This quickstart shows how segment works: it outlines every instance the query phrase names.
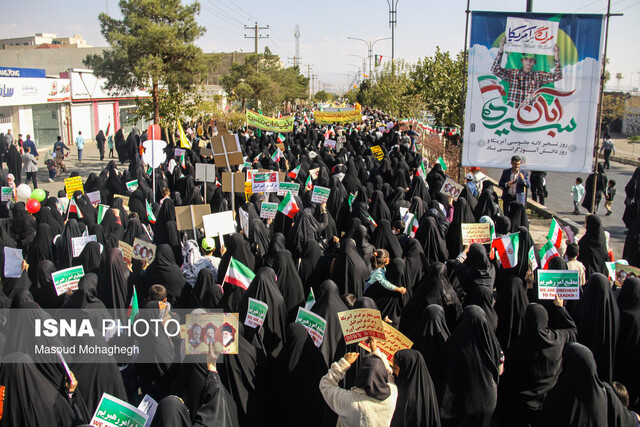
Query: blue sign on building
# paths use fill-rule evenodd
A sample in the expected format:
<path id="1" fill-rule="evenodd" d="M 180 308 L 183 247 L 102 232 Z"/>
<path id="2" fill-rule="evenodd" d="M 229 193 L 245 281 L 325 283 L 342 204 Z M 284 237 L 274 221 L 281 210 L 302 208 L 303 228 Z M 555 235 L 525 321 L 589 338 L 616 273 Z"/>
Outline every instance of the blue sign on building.
<path id="1" fill-rule="evenodd" d="M 0 67 L 0 77 L 9 77 L 32 78 L 46 78 L 45 69 L 20 68 L 8 67 Z"/>

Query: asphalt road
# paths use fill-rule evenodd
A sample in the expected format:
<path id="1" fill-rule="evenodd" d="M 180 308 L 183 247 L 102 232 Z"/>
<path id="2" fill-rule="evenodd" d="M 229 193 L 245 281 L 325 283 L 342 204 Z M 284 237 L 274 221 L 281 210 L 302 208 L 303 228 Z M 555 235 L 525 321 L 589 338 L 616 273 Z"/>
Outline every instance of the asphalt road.
<path id="1" fill-rule="evenodd" d="M 621 219 L 624 212 L 624 201 L 625 197 L 624 188 L 632 175 L 635 167 L 618 163 L 611 161 L 611 169 L 605 171 L 609 180 L 615 180 L 617 192 L 612 208 L 613 212 L 610 216 L 605 216 L 604 197 L 597 212 L 601 217 L 606 231 L 610 231 L 611 237 L 610 244 L 614 251 L 616 258 L 621 257 L 626 235 L 626 229 Z M 582 177 L 584 182 L 589 174 L 547 172 L 546 185 L 549 195 L 545 201 L 545 205 L 563 217 L 567 217 L 584 227 L 586 210 L 580 207 L 581 215 L 573 215 L 573 204 L 570 191 L 578 176 Z M 487 174 L 498 181 L 502 171 L 498 169 L 488 169 Z"/>

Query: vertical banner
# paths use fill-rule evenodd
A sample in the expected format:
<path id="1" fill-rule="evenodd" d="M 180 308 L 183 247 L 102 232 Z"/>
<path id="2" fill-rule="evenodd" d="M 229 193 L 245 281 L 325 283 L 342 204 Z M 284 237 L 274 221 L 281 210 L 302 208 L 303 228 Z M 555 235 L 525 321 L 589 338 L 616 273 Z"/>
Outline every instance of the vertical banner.
<path id="1" fill-rule="evenodd" d="M 463 153 L 463 166 L 508 167 L 511 156 L 518 155 L 529 170 L 572 172 L 591 172 L 601 69 L 601 51 L 604 17 L 599 15 L 482 12 L 472 12 Z"/>

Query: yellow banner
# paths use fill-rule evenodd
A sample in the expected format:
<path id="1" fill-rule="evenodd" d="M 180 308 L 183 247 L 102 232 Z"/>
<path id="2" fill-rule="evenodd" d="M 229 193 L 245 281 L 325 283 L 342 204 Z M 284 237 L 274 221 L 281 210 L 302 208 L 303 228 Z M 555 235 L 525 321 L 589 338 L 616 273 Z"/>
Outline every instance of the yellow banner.
<path id="1" fill-rule="evenodd" d="M 361 110 L 350 110 L 352 111 L 333 112 L 329 112 L 315 111 L 314 114 L 315 122 L 318 124 L 347 123 L 351 123 L 353 122 L 358 123 L 362 121 L 362 115 Z"/>
<path id="2" fill-rule="evenodd" d="M 187 138 L 185 133 L 179 120 L 178 119 L 177 124 L 179 132 L 180 141 L 180 145 L 182 148 L 186 148 L 191 149 L 191 143 L 188 138 Z"/>
<path id="3" fill-rule="evenodd" d="M 278 118 L 264 116 L 251 110 L 247 109 L 246 113 L 247 123 L 250 126 L 260 129 L 273 132 L 292 132 L 295 118 L 294 116 L 289 116 Z"/>

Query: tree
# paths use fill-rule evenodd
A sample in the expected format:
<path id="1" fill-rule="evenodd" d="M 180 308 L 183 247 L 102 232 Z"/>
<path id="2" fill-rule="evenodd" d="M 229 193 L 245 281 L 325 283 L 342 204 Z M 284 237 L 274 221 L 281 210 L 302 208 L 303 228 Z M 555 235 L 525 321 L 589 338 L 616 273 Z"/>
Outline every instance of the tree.
<path id="1" fill-rule="evenodd" d="M 220 78 L 220 83 L 230 98 L 241 102 L 243 110 L 248 100 L 250 108 L 257 109 L 259 102 L 263 113 L 268 114 L 278 111 L 284 102 L 291 102 L 307 96 L 308 79 L 300 74 L 299 67 L 282 68 L 279 56 L 273 55 L 267 46 L 264 53 L 247 55 L 244 64 L 234 63 L 227 74 Z"/>
<path id="2" fill-rule="evenodd" d="M 442 52 L 438 46 L 433 57 L 426 57 L 418 61 L 411 74 L 416 87 L 417 92 L 421 94 L 427 108 L 435 117 L 437 125 L 442 126 L 462 125 L 461 120 L 462 105 L 463 99 L 462 95 L 463 81 L 464 77 L 462 67 L 464 60 L 463 53 L 459 52 L 455 59 L 451 57 L 450 52 Z"/>
<path id="3" fill-rule="evenodd" d="M 324 102 L 332 100 L 333 96 L 329 93 L 323 90 L 316 92 L 315 96 L 314 97 L 316 101 L 320 102 Z"/>
<path id="4" fill-rule="evenodd" d="M 357 97 L 359 103 L 385 112 L 396 118 L 416 117 L 423 110 L 423 105 L 420 94 L 416 94 L 414 82 L 410 79 L 410 72 L 411 68 L 405 62 L 400 60 L 395 62 L 394 71 L 390 62 L 375 71 L 374 79 L 368 78 L 362 83 Z"/>
<path id="5" fill-rule="evenodd" d="M 189 91 L 205 76 L 208 70 L 208 62 L 201 49 L 194 44 L 195 40 L 205 33 L 205 28 L 198 25 L 195 18 L 200 11 L 200 6 L 197 2 L 190 5 L 182 5 L 180 0 L 120 0 L 119 5 L 124 19 L 118 21 L 104 13 L 99 14 L 101 32 L 113 49 L 103 51 L 102 55 L 88 55 L 83 62 L 93 69 L 97 76 L 105 78 L 109 89 L 124 90 L 151 87 L 154 123 L 159 123 L 162 98 L 175 104 L 177 94 L 180 90 Z M 161 93 L 162 89 L 166 90 L 166 95 Z"/>
<path id="6" fill-rule="evenodd" d="M 602 127 L 603 131 L 612 127 L 618 130 L 621 126 L 622 119 L 624 118 L 627 109 L 626 104 L 626 98 L 624 94 L 616 92 L 617 93 L 604 93 L 602 103 Z M 618 126 L 611 126 L 617 122 Z"/>

